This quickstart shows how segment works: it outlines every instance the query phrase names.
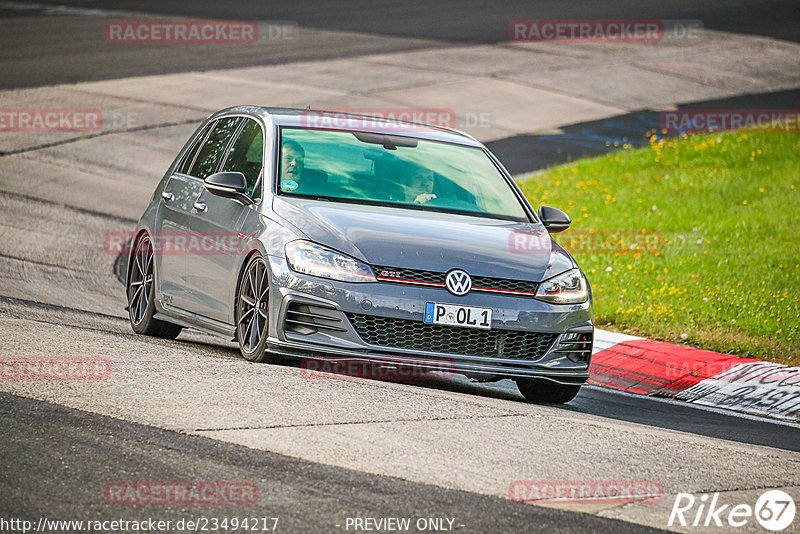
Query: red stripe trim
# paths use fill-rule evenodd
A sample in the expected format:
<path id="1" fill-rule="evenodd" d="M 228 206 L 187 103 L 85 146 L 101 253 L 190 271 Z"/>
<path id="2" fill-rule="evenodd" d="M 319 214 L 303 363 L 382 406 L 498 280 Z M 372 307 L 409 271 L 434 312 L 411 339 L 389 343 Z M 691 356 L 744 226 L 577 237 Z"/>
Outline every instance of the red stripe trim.
<path id="1" fill-rule="evenodd" d="M 506 290 L 490 288 L 476 287 L 471 288 L 474 290 L 494 292 L 505 293 L 516 294 L 533 295 L 537 294 L 534 292 L 521 291 L 511 290 Z"/>
<path id="2" fill-rule="evenodd" d="M 402 283 L 424 285 L 439 287 L 445 287 L 445 284 L 441 283 L 411 280 L 396 278 L 376 276 L 377 280 Z M 533 296 L 537 293 L 534 292 L 520 291 L 478 287 L 472 287 L 472 290 L 510 294 L 528 295 Z"/>

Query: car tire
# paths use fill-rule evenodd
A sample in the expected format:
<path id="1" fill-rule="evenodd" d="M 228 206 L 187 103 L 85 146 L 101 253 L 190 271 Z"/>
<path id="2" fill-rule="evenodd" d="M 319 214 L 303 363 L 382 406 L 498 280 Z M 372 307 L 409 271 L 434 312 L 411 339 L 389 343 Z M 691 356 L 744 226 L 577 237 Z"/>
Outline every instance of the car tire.
<path id="1" fill-rule="evenodd" d="M 139 334 L 169 339 L 174 339 L 180 334 L 182 327 L 171 323 L 159 320 L 154 318 L 155 312 L 154 296 L 155 266 L 153 259 L 153 250 L 152 241 L 149 235 L 145 234 L 137 240 L 127 278 L 126 293 L 128 305 L 129 318 L 133 331 Z"/>
<path id="2" fill-rule="evenodd" d="M 267 340 L 269 332 L 269 270 L 263 257 L 255 253 L 248 261 L 241 274 L 236 293 L 235 310 L 235 337 L 243 357 L 248 361 L 259 362 L 278 363 L 279 357 L 267 351 Z"/>
<path id="3" fill-rule="evenodd" d="M 578 395 L 581 385 L 569 386 L 545 383 L 537 381 L 522 379 L 518 379 L 516 382 L 520 392 L 528 402 L 535 403 L 566 403 L 574 399 Z"/>

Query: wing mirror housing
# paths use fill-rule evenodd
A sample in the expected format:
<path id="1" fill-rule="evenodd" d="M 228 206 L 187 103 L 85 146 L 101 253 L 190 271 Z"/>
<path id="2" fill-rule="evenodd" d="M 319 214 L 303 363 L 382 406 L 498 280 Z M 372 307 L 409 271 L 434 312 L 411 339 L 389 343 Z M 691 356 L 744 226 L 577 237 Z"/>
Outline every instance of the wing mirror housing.
<path id="1" fill-rule="evenodd" d="M 543 205 L 541 205 L 538 212 L 539 218 L 547 230 L 552 233 L 556 233 L 561 232 L 569 228 L 571 224 L 571 219 L 566 212 L 554 207 Z"/>
<path id="2" fill-rule="evenodd" d="M 253 200 L 246 194 L 247 186 L 247 182 L 245 176 L 240 172 L 220 172 L 208 176 L 204 181 L 205 187 L 214 195 L 239 201 L 245 205 L 252 204 Z"/>

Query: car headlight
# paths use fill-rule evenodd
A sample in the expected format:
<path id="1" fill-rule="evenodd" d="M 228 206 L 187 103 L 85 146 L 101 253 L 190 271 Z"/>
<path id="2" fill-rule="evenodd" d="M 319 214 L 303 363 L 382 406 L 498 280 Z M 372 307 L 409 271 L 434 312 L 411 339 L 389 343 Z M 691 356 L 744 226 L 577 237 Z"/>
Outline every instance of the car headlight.
<path id="1" fill-rule="evenodd" d="M 313 242 L 299 240 L 288 243 L 285 247 L 286 258 L 291 269 L 297 272 L 313 276 L 349 282 L 373 282 L 377 281 L 370 267 L 362 262 L 355 259 Z"/>
<path id="2" fill-rule="evenodd" d="M 586 301 L 588 297 L 588 284 L 582 272 L 578 269 L 573 269 L 543 282 L 538 287 L 535 298 L 552 303 L 563 304 L 569 304 L 582 303 Z"/>

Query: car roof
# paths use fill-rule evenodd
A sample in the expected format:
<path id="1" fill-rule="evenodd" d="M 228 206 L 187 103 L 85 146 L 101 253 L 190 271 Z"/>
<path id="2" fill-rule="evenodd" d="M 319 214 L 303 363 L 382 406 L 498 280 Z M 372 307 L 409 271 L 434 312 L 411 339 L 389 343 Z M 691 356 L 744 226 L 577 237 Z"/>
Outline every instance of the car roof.
<path id="1" fill-rule="evenodd" d="M 237 113 L 255 115 L 278 126 L 299 127 L 317 129 L 348 131 L 360 131 L 417 138 L 454 143 L 468 146 L 481 147 L 481 143 L 468 134 L 454 129 L 392 118 L 392 113 L 414 115 L 415 111 L 410 109 L 406 110 L 399 108 L 395 110 L 388 108 L 380 110 L 389 117 L 380 117 L 367 114 L 353 113 L 340 110 L 308 109 L 255 106 L 237 106 L 218 111 L 211 118 Z M 419 109 L 415 114 L 424 117 L 441 113 L 449 120 L 455 116 L 449 110 L 429 109 Z"/>

